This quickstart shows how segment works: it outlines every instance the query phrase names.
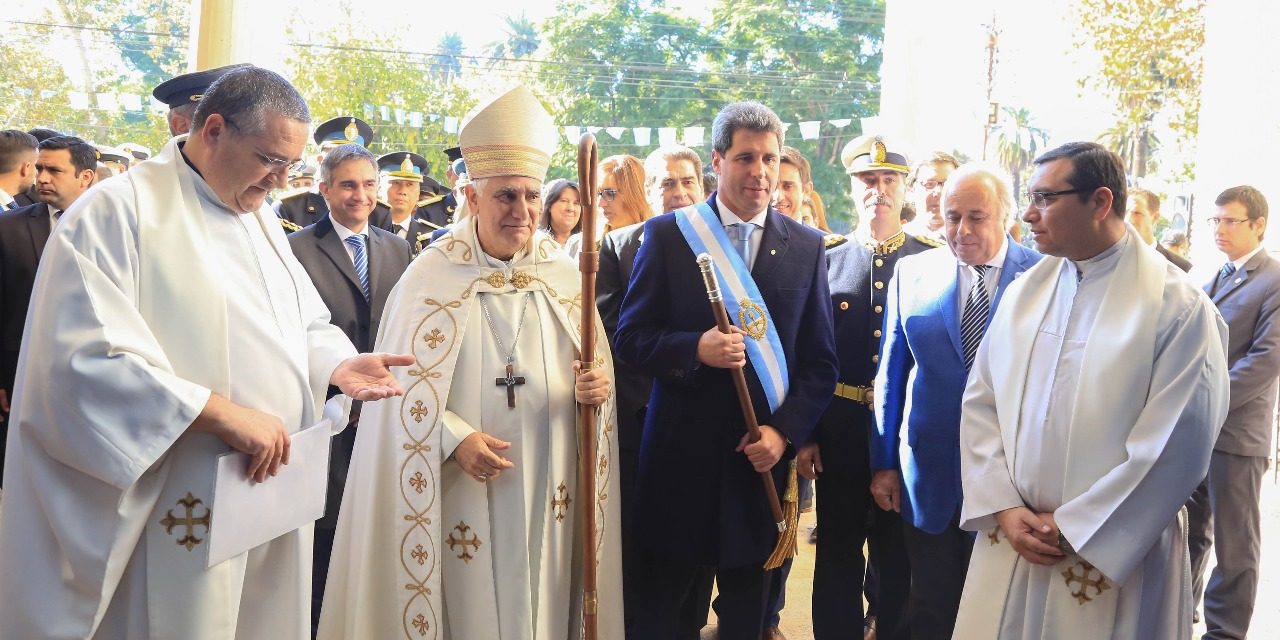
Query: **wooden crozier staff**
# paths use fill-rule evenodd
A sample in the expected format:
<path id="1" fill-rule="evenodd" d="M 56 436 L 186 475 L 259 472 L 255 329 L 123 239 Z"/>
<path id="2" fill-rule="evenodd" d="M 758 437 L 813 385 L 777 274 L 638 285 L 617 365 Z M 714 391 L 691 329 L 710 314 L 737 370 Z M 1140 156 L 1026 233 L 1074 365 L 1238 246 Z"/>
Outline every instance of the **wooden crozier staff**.
<path id="1" fill-rule="evenodd" d="M 580 415 L 579 422 L 579 513 L 583 534 L 582 540 L 583 640 L 597 640 L 597 554 L 596 545 L 597 531 L 595 513 L 597 491 L 595 474 L 597 454 L 596 427 L 597 407 L 583 404 L 579 406 Z M 596 140 L 592 134 L 586 133 L 580 139 L 577 158 L 579 185 L 582 203 L 581 220 L 581 250 L 579 254 L 579 266 L 581 274 L 581 368 L 583 372 L 595 366 L 596 316 L 595 285 L 599 254 L 596 238 L 596 226 L 594 200 L 598 155 Z"/>
<path id="2" fill-rule="evenodd" d="M 779 537 L 774 550 L 765 563 L 764 569 L 771 570 L 781 567 L 785 560 L 794 556 L 796 552 L 796 536 L 798 524 L 797 502 L 798 496 L 795 460 L 790 463 L 786 496 L 786 511 L 784 512 L 770 471 L 759 472 L 766 496 L 779 533 Z M 708 253 L 702 253 L 696 258 L 719 331 L 726 334 L 731 333 L 730 323 L 714 270 L 714 260 Z M 761 437 L 759 427 L 743 369 L 735 368 L 730 370 L 750 441 L 757 442 Z"/>

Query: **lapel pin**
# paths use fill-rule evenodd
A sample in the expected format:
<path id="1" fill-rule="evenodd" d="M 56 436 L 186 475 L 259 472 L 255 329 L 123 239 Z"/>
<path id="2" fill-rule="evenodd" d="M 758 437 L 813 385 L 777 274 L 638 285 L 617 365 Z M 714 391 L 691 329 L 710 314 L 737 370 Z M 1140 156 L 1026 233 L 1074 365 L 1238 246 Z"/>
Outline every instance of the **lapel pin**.
<path id="1" fill-rule="evenodd" d="M 776 255 L 777 253 L 776 249 L 771 249 L 770 251 L 770 255 Z"/>

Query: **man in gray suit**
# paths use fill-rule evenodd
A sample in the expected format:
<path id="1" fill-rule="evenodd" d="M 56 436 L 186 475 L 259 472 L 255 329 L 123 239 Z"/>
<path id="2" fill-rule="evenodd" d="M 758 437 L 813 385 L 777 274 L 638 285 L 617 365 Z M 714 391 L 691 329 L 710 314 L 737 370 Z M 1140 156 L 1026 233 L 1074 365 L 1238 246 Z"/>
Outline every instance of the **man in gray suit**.
<path id="1" fill-rule="evenodd" d="M 377 200 L 379 174 L 374 156 L 359 144 L 344 144 L 330 151 L 322 163 L 319 189 L 329 208 L 328 215 L 289 236 L 291 249 L 312 280 L 331 314 L 331 322 L 345 333 L 360 352 L 372 351 L 386 299 L 410 262 L 409 244 L 403 239 L 368 222 Z M 332 439 L 326 514 L 316 525 L 313 552 L 313 626 L 318 620 L 339 508 L 356 435 L 354 428 L 348 428 Z M 358 421 L 359 405 L 352 405 L 352 426 Z M 331 387 L 329 396 L 338 392 Z"/>
<path id="2" fill-rule="evenodd" d="M 1262 248 L 1261 241 L 1267 224 L 1267 202 L 1260 192 L 1251 186 L 1230 187 L 1216 198 L 1216 213 L 1207 220 L 1215 228 L 1215 243 L 1228 259 L 1215 279 L 1204 286 L 1229 326 L 1230 409 L 1212 454 L 1208 475 L 1188 502 L 1190 532 L 1189 545 L 1193 574 L 1193 598 L 1204 594 L 1205 639 L 1245 639 L 1257 594 L 1260 547 L 1259 490 L 1270 452 L 1280 369 L 1280 263 Z M 1205 588 L 1203 575 L 1211 545 L 1218 563 Z"/>

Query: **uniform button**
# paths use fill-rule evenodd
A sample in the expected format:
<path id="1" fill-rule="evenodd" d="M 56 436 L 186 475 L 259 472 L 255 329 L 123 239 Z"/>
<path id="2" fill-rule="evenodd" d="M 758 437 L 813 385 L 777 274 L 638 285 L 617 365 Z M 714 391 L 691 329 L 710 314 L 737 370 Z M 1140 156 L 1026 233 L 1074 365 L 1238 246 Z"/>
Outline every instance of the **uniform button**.
<path id="1" fill-rule="evenodd" d="M 875 313 L 882 313 L 884 308 L 880 305 L 876 305 L 874 308 Z"/>
<path id="2" fill-rule="evenodd" d="M 873 336 L 877 338 L 881 337 L 882 333 L 882 331 L 880 330 L 876 330 L 873 332 Z"/>
<path id="3" fill-rule="evenodd" d="M 849 307 L 849 303 L 846 301 L 842 301 L 839 306 L 839 307 L 843 312 L 843 310 L 847 310 Z"/>
<path id="4" fill-rule="evenodd" d="M 877 355 L 873 355 L 871 359 L 873 363 L 878 363 L 879 359 L 878 353 Z"/>
<path id="5" fill-rule="evenodd" d="M 884 263 L 882 259 L 877 258 L 874 262 L 874 266 L 878 267 L 882 267 Z"/>
<path id="6" fill-rule="evenodd" d="M 874 282 L 874 287 L 877 289 L 883 289 L 884 285 L 884 283 L 879 281 L 875 281 L 877 282 Z"/>

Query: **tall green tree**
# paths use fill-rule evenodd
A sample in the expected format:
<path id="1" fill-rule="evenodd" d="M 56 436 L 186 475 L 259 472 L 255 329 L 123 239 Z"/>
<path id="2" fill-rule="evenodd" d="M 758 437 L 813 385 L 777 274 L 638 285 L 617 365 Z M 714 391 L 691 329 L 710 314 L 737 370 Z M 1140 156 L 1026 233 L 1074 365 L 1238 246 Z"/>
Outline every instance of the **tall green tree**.
<path id="1" fill-rule="evenodd" d="M 447 32 L 442 37 L 436 49 L 436 56 L 430 67 L 432 71 L 438 79 L 447 82 L 455 80 L 462 74 L 463 67 L 462 60 L 464 53 L 464 46 L 460 35 L 455 32 Z"/>
<path id="2" fill-rule="evenodd" d="M 486 54 L 491 58 L 490 65 L 509 58 L 521 59 L 531 56 L 536 52 L 541 44 L 541 40 L 536 26 L 522 13 L 519 17 L 506 16 L 504 20 L 505 24 L 504 29 L 505 39 L 496 41 L 489 44 Z"/>
<path id="3" fill-rule="evenodd" d="M 1129 173 L 1144 176 L 1159 166 L 1153 129 L 1158 118 L 1167 119 L 1176 139 L 1175 146 L 1194 140 L 1197 134 L 1203 62 L 1205 0 L 1132 0 L 1125 2 L 1110 0 L 1081 0 L 1076 7 L 1077 17 L 1076 44 L 1097 50 L 1102 61 L 1096 72 L 1081 81 L 1082 87 L 1105 92 L 1112 97 L 1118 120 L 1102 140 L 1125 159 Z M 1186 166 L 1183 171 L 1189 174 L 1192 169 Z"/>
<path id="4" fill-rule="evenodd" d="M 993 141 L 996 161 L 1010 173 L 1015 200 L 1019 201 L 1023 197 L 1022 184 L 1028 176 L 1033 161 L 1040 151 L 1047 143 L 1048 132 L 1033 124 L 1029 109 L 1005 106 L 1001 108 L 1002 114 L 993 129 Z"/>

